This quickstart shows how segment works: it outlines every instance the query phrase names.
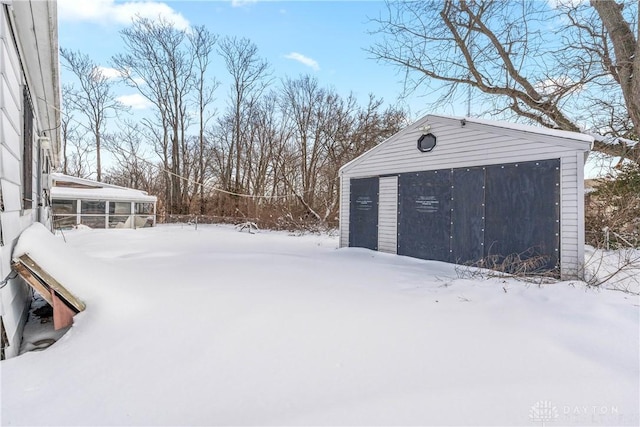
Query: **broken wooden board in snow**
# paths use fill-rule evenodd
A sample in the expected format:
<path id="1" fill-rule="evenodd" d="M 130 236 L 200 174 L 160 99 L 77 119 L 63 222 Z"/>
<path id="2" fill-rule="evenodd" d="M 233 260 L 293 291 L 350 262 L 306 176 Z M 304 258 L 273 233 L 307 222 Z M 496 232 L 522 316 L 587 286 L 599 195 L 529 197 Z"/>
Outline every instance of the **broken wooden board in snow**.
<path id="1" fill-rule="evenodd" d="M 12 268 L 39 294 L 54 308 L 54 328 L 57 330 L 71 325 L 73 316 L 86 308 L 85 304 L 70 292 L 26 254 L 13 259 Z"/>

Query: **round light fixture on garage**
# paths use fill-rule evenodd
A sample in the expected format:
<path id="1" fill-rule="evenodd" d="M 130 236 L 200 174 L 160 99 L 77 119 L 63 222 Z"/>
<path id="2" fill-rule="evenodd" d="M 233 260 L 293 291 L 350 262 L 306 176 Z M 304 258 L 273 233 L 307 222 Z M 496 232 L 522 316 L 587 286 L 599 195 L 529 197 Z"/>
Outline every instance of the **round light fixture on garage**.
<path id="1" fill-rule="evenodd" d="M 417 147 L 420 151 L 425 152 L 429 152 L 433 150 L 436 145 L 436 136 L 431 133 L 427 133 L 429 134 L 424 134 L 418 139 L 417 143 Z"/>

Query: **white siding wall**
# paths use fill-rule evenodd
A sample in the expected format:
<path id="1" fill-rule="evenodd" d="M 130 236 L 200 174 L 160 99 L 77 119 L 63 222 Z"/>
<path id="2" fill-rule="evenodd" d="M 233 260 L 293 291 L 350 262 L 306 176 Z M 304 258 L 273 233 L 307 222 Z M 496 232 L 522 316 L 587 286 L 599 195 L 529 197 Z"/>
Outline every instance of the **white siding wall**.
<path id="1" fill-rule="evenodd" d="M 578 153 L 572 157 L 568 156 L 562 158 L 561 165 L 561 226 L 560 230 L 561 242 L 561 268 L 563 276 L 570 277 L 578 274 L 584 263 L 584 164 L 583 153 Z"/>
<path id="2" fill-rule="evenodd" d="M 563 276 L 568 277 L 574 273 L 583 260 L 582 247 L 584 240 L 584 225 L 582 201 L 583 171 L 583 163 L 578 162 L 584 155 L 586 143 L 579 141 L 567 141 L 563 138 L 469 123 L 464 126 L 457 120 L 429 116 L 415 123 L 344 167 L 341 171 L 342 186 L 341 229 L 341 246 L 348 246 L 349 179 L 354 178 L 411 172 L 552 159 L 561 159 L 561 270 Z M 417 140 L 423 132 L 420 128 L 428 123 L 430 131 L 438 138 L 436 147 L 431 153 L 422 153 L 417 148 Z M 397 219 L 390 217 L 380 217 L 379 228 L 390 230 L 397 225 Z"/>
<path id="3" fill-rule="evenodd" d="M 0 7 L 0 182 L 2 200 L 4 209 L 0 211 L 0 225 L 2 233 L 2 245 L 0 249 L 0 281 L 9 275 L 12 250 L 21 232 L 35 221 L 35 209 L 28 208 L 22 209 L 22 115 L 22 89 L 24 84 L 18 56 L 5 13 L 4 7 Z M 22 281 L 15 279 L 9 281 L 5 287 L 0 290 L 0 312 L 11 345 L 5 349 L 5 357 L 11 357 L 18 354 L 22 331 L 31 295 L 29 289 Z M 33 189 L 32 200 L 36 200 L 36 177 L 39 173 L 37 165 L 37 145 L 34 140 L 33 149 L 33 166 L 32 171 Z"/>
<path id="4" fill-rule="evenodd" d="M 349 222 L 350 196 L 349 198 L 350 190 L 350 179 L 342 177 L 340 179 L 341 185 L 340 208 L 339 226 L 340 232 L 340 240 L 339 247 L 348 247 L 349 243 Z"/>
<path id="5" fill-rule="evenodd" d="M 523 141 L 512 136 L 499 134 L 500 129 L 496 128 L 493 134 L 484 129 L 480 129 L 469 124 L 463 127 L 457 122 L 444 121 L 446 122 L 432 122 L 430 132 L 437 136 L 437 147 L 430 153 L 422 153 L 417 148 L 417 140 L 423 132 L 413 126 L 372 151 L 368 156 L 355 161 L 343 170 L 345 176 L 353 177 L 383 175 L 410 172 L 476 166 L 558 158 L 565 156 L 575 156 L 575 150 L 559 146 L 548 141 L 549 137 L 541 136 L 539 141 Z"/>
<path id="6" fill-rule="evenodd" d="M 398 180 L 396 175 L 389 177 L 381 177 L 379 181 L 378 230 L 378 250 L 382 252 L 397 254 L 397 218 L 398 204 L 397 200 L 398 192 Z"/>

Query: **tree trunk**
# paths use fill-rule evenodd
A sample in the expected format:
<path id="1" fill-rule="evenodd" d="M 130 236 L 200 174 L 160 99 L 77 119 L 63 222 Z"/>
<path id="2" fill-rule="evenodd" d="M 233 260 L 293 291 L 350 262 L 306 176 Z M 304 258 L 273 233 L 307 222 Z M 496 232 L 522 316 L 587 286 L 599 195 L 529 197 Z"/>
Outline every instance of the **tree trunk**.
<path id="1" fill-rule="evenodd" d="M 595 8 L 607 31 L 615 52 L 616 61 L 615 68 L 622 91 L 627 109 L 637 136 L 640 128 L 640 47 L 630 25 L 622 15 L 623 4 L 619 4 L 612 0 L 591 0 L 591 5 Z M 640 0 L 637 6 L 640 10 Z M 637 156 L 636 161 L 640 160 Z"/>

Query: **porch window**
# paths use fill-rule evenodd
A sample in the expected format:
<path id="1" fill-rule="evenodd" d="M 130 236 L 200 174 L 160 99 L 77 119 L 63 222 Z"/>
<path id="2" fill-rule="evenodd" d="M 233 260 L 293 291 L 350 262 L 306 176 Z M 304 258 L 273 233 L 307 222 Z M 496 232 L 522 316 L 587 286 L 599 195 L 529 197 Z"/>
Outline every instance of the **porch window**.
<path id="1" fill-rule="evenodd" d="M 92 228 L 106 228 L 106 201 L 89 201 L 81 200 L 81 216 L 80 223 Z"/>
<path id="2" fill-rule="evenodd" d="M 77 224 L 77 200 L 66 200 L 54 199 L 52 202 L 52 206 L 54 218 L 54 228 L 59 229 L 71 228 Z"/>

